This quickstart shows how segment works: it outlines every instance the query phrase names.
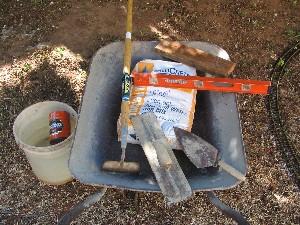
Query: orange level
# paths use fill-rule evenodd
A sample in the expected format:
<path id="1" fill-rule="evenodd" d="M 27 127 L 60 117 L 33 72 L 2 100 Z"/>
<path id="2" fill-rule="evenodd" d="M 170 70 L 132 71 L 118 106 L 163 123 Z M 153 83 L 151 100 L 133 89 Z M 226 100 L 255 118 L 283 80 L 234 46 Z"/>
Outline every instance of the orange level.
<path id="1" fill-rule="evenodd" d="M 227 92 L 245 93 L 254 94 L 268 94 L 268 90 L 271 84 L 271 81 L 247 80 L 241 79 L 221 78 L 217 78 L 194 76 L 187 76 L 169 75 L 161 74 L 139 73 L 132 73 L 131 75 L 134 79 L 134 85 L 143 86 L 152 86 L 174 88 L 187 88 L 201 90 L 205 90 Z"/>

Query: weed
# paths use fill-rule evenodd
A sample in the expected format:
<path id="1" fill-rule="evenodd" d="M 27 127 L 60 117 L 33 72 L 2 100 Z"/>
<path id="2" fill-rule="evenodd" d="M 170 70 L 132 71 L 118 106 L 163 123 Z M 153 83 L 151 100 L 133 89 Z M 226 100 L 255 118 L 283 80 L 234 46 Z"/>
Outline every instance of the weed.
<path id="1" fill-rule="evenodd" d="M 251 3 L 250 6 L 252 8 L 256 8 L 257 6 L 257 4 L 255 3 Z"/>
<path id="2" fill-rule="evenodd" d="M 79 69 L 79 76 L 82 78 L 86 79 L 87 77 L 87 72 L 85 70 L 81 69 Z"/>
<path id="3" fill-rule="evenodd" d="M 290 29 L 286 31 L 286 33 L 288 37 L 290 40 L 296 38 L 300 39 L 300 31 L 295 31 Z"/>
<path id="4" fill-rule="evenodd" d="M 237 14 L 242 17 L 245 17 L 246 16 L 246 12 L 240 8 L 237 9 Z"/>
<path id="5" fill-rule="evenodd" d="M 297 0 L 290 0 L 290 2 L 294 5 L 296 5 L 297 4 Z"/>
<path id="6" fill-rule="evenodd" d="M 141 36 L 145 36 L 148 32 L 149 31 L 145 28 L 141 28 L 143 29 L 140 29 L 140 34 Z"/>
<path id="7" fill-rule="evenodd" d="M 10 91 L 10 95 L 13 97 L 16 97 L 17 95 L 17 88 L 16 87 L 12 87 L 8 90 Z"/>
<path id="8" fill-rule="evenodd" d="M 280 58 L 277 64 L 279 66 L 283 66 L 285 63 L 283 59 L 281 58 Z"/>
<path id="9" fill-rule="evenodd" d="M 64 54 L 62 53 L 66 50 L 65 49 L 64 47 L 58 47 L 60 48 L 56 48 L 54 51 L 56 56 L 62 57 Z"/>
<path id="10" fill-rule="evenodd" d="M 31 0 L 31 2 L 37 6 L 41 6 L 43 4 L 43 0 Z"/>
<path id="11" fill-rule="evenodd" d="M 43 56 L 43 60 L 47 60 L 46 61 L 50 59 L 51 58 L 47 55 L 45 56 Z"/>
<path id="12" fill-rule="evenodd" d="M 26 63 L 24 63 L 22 67 L 22 68 L 24 72 L 29 72 L 32 68 L 30 64 Z"/>
<path id="13" fill-rule="evenodd" d="M 41 58 L 41 54 L 40 54 L 37 52 L 33 52 L 32 56 L 36 58 Z"/>
<path id="14" fill-rule="evenodd" d="M 253 19 L 252 21 L 251 19 L 251 25 L 254 30 L 258 29 L 260 25 L 259 21 L 257 19 Z"/>
<path id="15" fill-rule="evenodd" d="M 269 52 L 274 52 L 274 46 L 270 43 L 266 43 L 266 46 Z"/>
<path id="16" fill-rule="evenodd" d="M 285 75 L 287 76 L 291 74 L 292 70 L 289 68 L 285 68 Z"/>

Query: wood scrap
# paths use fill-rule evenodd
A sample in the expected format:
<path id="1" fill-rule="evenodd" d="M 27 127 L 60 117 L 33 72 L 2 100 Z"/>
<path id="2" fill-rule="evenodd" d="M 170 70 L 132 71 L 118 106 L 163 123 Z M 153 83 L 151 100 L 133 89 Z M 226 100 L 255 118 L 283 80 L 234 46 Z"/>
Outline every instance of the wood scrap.
<path id="1" fill-rule="evenodd" d="M 193 48 L 183 44 L 177 41 L 172 42 L 172 41 L 163 40 L 155 47 L 155 51 L 159 54 L 163 56 L 184 64 L 188 65 L 211 75 L 215 77 L 228 77 L 233 71 L 236 65 L 234 62 L 218 57 L 200 49 Z"/>

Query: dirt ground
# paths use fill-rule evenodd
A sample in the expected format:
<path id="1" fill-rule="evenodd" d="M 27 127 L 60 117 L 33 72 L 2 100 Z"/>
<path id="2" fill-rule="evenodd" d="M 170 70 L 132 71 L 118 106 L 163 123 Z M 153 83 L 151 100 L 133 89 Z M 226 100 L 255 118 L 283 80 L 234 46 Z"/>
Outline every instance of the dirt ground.
<path id="1" fill-rule="evenodd" d="M 0 159 L 0 224 L 55 224 L 70 207 L 96 192 L 97 187 L 85 185 L 75 180 L 64 185 L 54 186 L 43 184 L 34 175 L 24 153 L 19 149 L 13 137 L 12 126 L 17 115 L 25 108 L 35 103 L 46 100 L 55 100 L 65 102 L 78 111 L 85 82 L 88 77 L 90 61 L 97 50 L 109 43 L 124 40 L 127 0 L 11 0 L 0 2 L 0 140 L 1 144 Z M 300 39 L 300 3 L 296 0 L 257 0 L 243 1 L 223 0 L 184 0 L 141 0 L 134 2 L 133 40 L 143 40 L 148 41 L 164 39 L 198 41 L 213 43 L 225 49 L 237 66 L 234 72 L 236 78 L 268 80 L 274 63 L 284 50 Z M 248 168 L 246 181 L 231 189 L 216 192 L 221 200 L 244 215 L 251 224 L 300 224 L 299 190 L 293 181 L 278 150 L 272 133 L 265 105 L 265 97 L 258 95 L 244 95 L 238 94 L 238 102 Z M 81 215 L 73 224 L 236 224 L 211 204 L 204 193 L 198 193 L 191 199 L 168 209 L 161 194 L 153 193 L 139 193 L 139 202 L 137 207 L 134 192 L 113 189 L 109 189 L 102 200 Z M 299 79 L 300 64 L 298 55 L 289 65 L 289 76 L 284 77 L 280 86 L 280 103 L 282 116 L 289 139 L 296 149 L 300 150 L 299 119 Z"/>

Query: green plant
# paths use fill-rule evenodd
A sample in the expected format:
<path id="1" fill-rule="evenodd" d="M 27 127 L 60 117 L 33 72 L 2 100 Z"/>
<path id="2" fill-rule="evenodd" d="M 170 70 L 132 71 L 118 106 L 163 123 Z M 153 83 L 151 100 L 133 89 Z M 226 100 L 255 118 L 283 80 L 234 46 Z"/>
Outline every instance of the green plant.
<path id="1" fill-rule="evenodd" d="M 290 68 L 285 68 L 285 75 L 288 76 L 292 71 Z"/>
<path id="2" fill-rule="evenodd" d="M 237 10 L 237 14 L 242 17 L 245 17 L 246 15 L 246 13 L 243 9 L 239 8 Z"/>
<path id="3" fill-rule="evenodd" d="M 300 38 L 300 31 L 296 31 L 289 29 L 286 31 L 286 33 L 289 39 Z"/>
<path id="4" fill-rule="evenodd" d="M 13 97 L 16 97 L 18 92 L 17 93 L 17 88 L 16 87 L 12 87 L 8 90 L 10 91 L 10 95 Z"/>
<path id="5" fill-rule="evenodd" d="M 28 72 L 32 69 L 31 65 L 27 63 L 24 63 L 22 67 L 23 71 Z"/>
<path id="6" fill-rule="evenodd" d="M 141 28 L 140 31 L 140 35 L 143 36 L 144 36 L 148 33 L 150 32 L 145 28 Z"/>
<path id="7" fill-rule="evenodd" d="M 32 3 L 38 6 L 39 6 L 43 4 L 43 0 L 31 0 Z"/>
<path id="8" fill-rule="evenodd" d="M 259 28 L 260 24 L 258 20 L 257 19 L 253 19 L 252 21 L 251 19 L 251 24 L 253 29 L 255 29 L 255 30 Z"/>
<path id="9" fill-rule="evenodd" d="M 64 50 L 65 52 L 65 48 L 63 47 L 58 47 L 60 48 L 56 48 L 54 51 L 56 55 L 57 56 L 58 56 L 62 57 L 63 55 Z"/>
<path id="10" fill-rule="evenodd" d="M 294 5 L 296 5 L 297 4 L 297 0 L 290 0 L 290 2 Z"/>
<path id="11" fill-rule="evenodd" d="M 277 64 L 279 66 L 283 66 L 285 62 L 284 61 L 282 58 L 280 58 Z"/>
<path id="12" fill-rule="evenodd" d="M 84 70 L 83 69 L 79 69 L 79 76 L 85 79 L 87 78 L 87 72 Z"/>

